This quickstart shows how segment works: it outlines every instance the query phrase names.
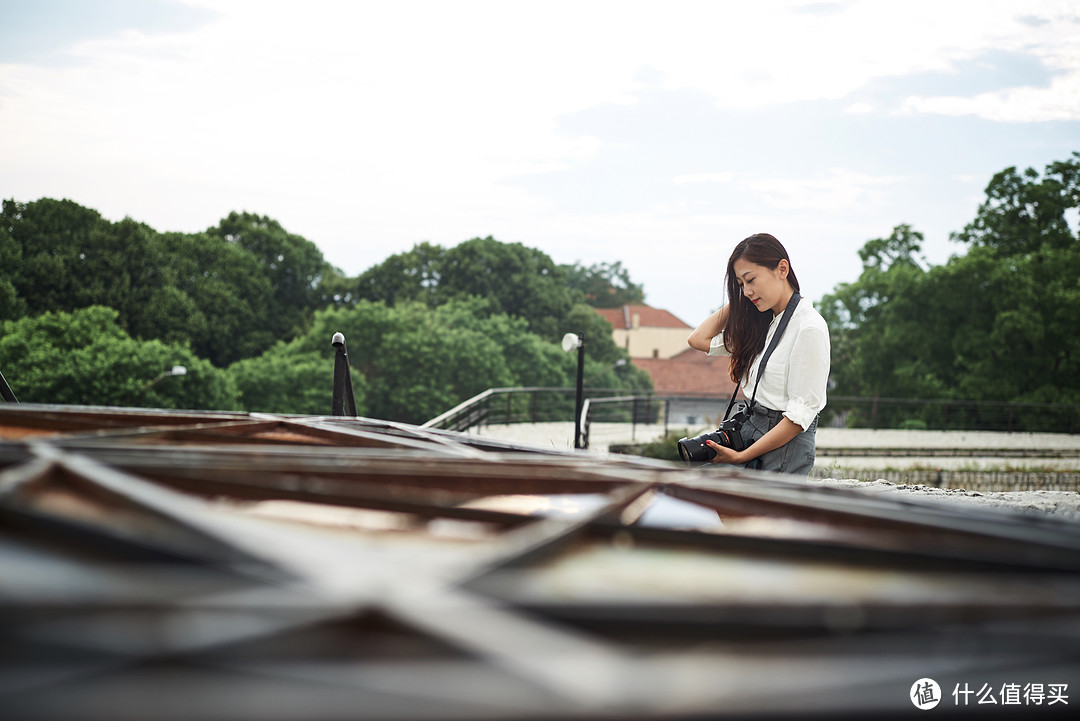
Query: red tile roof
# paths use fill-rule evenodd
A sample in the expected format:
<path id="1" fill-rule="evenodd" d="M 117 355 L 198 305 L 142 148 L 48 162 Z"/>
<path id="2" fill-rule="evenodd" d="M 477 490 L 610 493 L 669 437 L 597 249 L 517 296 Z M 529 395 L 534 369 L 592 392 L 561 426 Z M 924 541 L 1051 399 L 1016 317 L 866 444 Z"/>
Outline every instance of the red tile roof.
<path id="1" fill-rule="evenodd" d="M 734 386 L 728 375 L 729 358 L 725 357 L 710 357 L 699 351 L 690 348 L 671 359 L 641 358 L 631 359 L 634 365 L 646 371 L 652 379 L 656 395 L 730 396 Z"/>
<path id="2" fill-rule="evenodd" d="M 640 326 L 656 328 L 689 328 L 691 327 L 668 311 L 651 307 L 646 305 L 626 305 L 616 308 L 601 308 L 595 310 L 611 323 L 614 329 L 626 329 L 636 313 L 640 316 Z"/>

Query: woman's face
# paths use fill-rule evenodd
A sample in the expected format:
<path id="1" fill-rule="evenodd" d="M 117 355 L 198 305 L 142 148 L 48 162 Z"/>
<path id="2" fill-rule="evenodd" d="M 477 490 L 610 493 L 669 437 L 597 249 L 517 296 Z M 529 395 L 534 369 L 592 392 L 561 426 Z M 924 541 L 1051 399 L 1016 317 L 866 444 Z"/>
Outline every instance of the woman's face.
<path id="1" fill-rule="evenodd" d="M 732 268 L 738 284 L 745 298 L 761 312 L 769 310 L 778 315 L 783 311 L 793 291 L 787 280 L 789 266 L 787 260 L 781 260 L 775 269 L 752 263 L 741 257 L 734 261 Z"/>

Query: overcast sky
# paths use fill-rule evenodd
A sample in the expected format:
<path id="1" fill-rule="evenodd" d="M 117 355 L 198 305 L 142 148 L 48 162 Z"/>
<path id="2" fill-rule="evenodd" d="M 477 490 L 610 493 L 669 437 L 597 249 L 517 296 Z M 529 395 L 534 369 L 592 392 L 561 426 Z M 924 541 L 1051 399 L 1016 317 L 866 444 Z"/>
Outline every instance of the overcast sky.
<path id="1" fill-rule="evenodd" d="M 670 310 L 692 326 L 722 302 L 722 273 L 732 246 L 750 233 L 771 231 L 787 246 L 806 296 L 814 300 L 859 276 L 858 248 L 905 222 L 926 234 L 925 254 L 935 265 L 964 250 L 947 237 L 971 221 L 993 174 L 1009 166 L 1038 169 L 1080 150 L 1080 3 L 1067 0 L 646 1 L 357 2 L 246 0 L 0 0 L 0 198 L 69 198 L 116 221 L 128 215 L 161 231 L 200 232 L 234 210 L 268 215 L 318 245 L 328 260 L 351 276 L 424 240 L 448 247 L 480 235 L 539 248 L 559 263 L 623 262 L 652 305 Z"/>

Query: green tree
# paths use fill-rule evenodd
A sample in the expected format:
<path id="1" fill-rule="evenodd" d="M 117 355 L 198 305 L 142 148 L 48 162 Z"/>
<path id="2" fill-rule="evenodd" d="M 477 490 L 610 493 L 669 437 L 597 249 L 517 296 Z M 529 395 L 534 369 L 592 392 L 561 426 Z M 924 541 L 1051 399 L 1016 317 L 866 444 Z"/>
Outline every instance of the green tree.
<path id="1" fill-rule="evenodd" d="M 483 328 L 490 324 L 490 318 L 479 319 L 466 308 L 454 303 L 432 310 L 420 303 L 400 303 L 392 307 L 379 303 L 363 302 L 351 309 L 331 310 L 318 314 L 307 342 L 327 348 L 334 332 L 344 332 L 349 349 L 351 364 L 363 382 L 365 413 L 374 417 L 420 424 L 489 387 L 515 385 L 515 380 L 500 346 Z"/>
<path id="2" fill-rule="evenodd" d="M 109 236 L 110 243 L 98 251 L 102 257 L 100 272 L 114 285 L 120 284 L 122 290 L 110 293 L 90 291 L 79 301 L 81 308 L 90 305 L 107 305 L 119 311 L 120 321 L 132 335 L 146 339 L 157 339 L 166 342 L 183 342 L 189 339 L 185 336 L 167 337 L 140 334 L 137 329 L 147 309 L 148 300 L 163 286 L 162 269 L 166 262 L 158 233 L 147 225 L 128 218 L 111 225 Z"/>
<path id="3" fill-rule="evenodd" d="M 589 359 L 612 365 L 629 357 L 613 343 L 611 325 L 584 302 L 584 294 L 568 285 L 564 267 L 559 267 L 541 251 L 516 244 L 505 244 L 488 237 L 469 240 L 450 250 L 426 243 L 419 244 L 410 251 L 392 256 L 362 274 L 354 285 L 342 284 L 335 293 L 337 306 L 348 307 L 357 298 L 391 305 L 415 301 L 433 309 L 452 301 L 463 301 L 472 297 L 484 299 L 484 303 L 472 306 L 475 313 L 485 316 L 504 314 L 524 319 L 529 331 L 548 341 L 558 342 L 566 332 L 584 333 L 587 337 L 586 352 Z M 625 277 L 619 263 L 601 266 L 615 277 Z M 637 388 L 643 381 L 630 370 L 624 374 Z"/>
<path id="4" fill-rule="evenodd" d="M 94 211 L 67 200 L 43 199 L 33 203 L 17 203 L 10 199 L 3 202 L 3 226 L 22 251 L 15 259 L 17 263 L 9 278 L 30 313 L 52 310 L 73 310 L 99 299 L 94 296 L 109 293 L 110 298 L 100 298 L 100 305 L 116 304 L 127 283 L 113 283 L 107 273 L 122 265 L 110 255 L 117 253 L 115 240 L 111 232 L 111 224 Z"/>
<path id="5" fill-rule="evenodd" d="M 261 356 L 240 360 L 229 367 L 228 372 L 237 386 L 242 407 L 247 411 L 286 414 L 331 415 L 335 352 L 330 343 L 330 339 L 326 339 L 323 353 L 307 352 L 295 347 L 303 341 L 277 344 Z M 358 409 L 365 407 L 365 401 L 363 377 L 353 372 L 353 387 Z"/>
<path id="6" fill-rule="evenodd" d="M 131 338 L 118 323 L 118 313 L 112 309 L 95 306 L 70 312 L 49 312 L 35 317 L 3 322 L 3 335 L 0 339 L 0 368 L 22 402 L 91 405 L 227 410 L 236 409 L 236 388 L 226 374 L 196 356 L 185 346 L 168 345 L 156 340 L 142 341 Z M 186 375 L 154 380 L 176 364 L 187 368 Z"/>
<path id="7" fill-rule="evenodd" d="M 362 299 L 392 304 L 416 300 L 434 308 L 455 299 L 477 296 L 487 300 L 487 313 L 503 313 L 526 319 L 531 331 L 545 338 L 556 339 L 562 321 L 582 296 L 568 287 L 562 270 L 544 252 L 516 243 L 502 243 L 490 237 L 467 240 L 449 250 L 423 242 L 406 253 L 394 255 L 362 274 L 357 280 L 356 295 Z"/>
<path id="8" fill-rule="evenodd" d="M 21 267 L 21 249 L 5 225 L 0 223 L 0 320 L 13 319 L 20 316 L 25 312 L 23 308 L 25 304 L 19 299 L 15 283 L 16 279 L 15 272 Z"/>
<path id="9" fill-rule="evenodd" d="M 32 203 L 3 202 L 3 231 L 21 250 L 14 254 L 0 249 L 5 257 L 3 274 L 15 289 L 20 300 L 19 315 L 55 310 L 71 310 L 96 305 L 112 307 L 120 312 L 121 322 L 130 327 L 128 321 L 139 314 L 150 291 L 160 284 L 155 272 L 160 263 L 151 228 L 129 219 L 113 224 L 102 218 L 100 214 L 68 200 L 59 201 L 46 198 Z"/>
<path id="10" fill-rule="evenodd" d="M 553 339 L 559 336 L 559 319 L 564 318 L 579 297 L 567 288 L 564 275 L 557 265 L 543 252 L 517 243 L 502 243 L 490 237 L 466 241 L 448 250 L 440 266 L 439 289 L 448 297 L 480 296 L 490 302 L 492 312 L 509 314 L 526 320 L 531 331 L 543 337 Z"/>
<path id="11" fill-rule="evenodd" d="M 325 299 L 321 291 L 322 282 L 330 277 L 339 276 L 341 272 L 326 262 L 316 245 L 302 237 L 288 232 L 276 221 L 266 216 L 232 212 L 215 227 L 208 229 L 207 235 L 236 245 L 250 253 L 270 285 L 272 293 L 270 306 L 266 310 L 267 327 L 275 339 L 289 339 L 302 332 L 310 324 L 314 311 L 323 306 Z"/>
<path id="12" fill-rule="evenodd" d="M 949 310 L 947 321 L 937 323 L 935 347 L 942 359 L 928 358 L 927 363 L 935 362 L 948 398 L 1025 402 L 1080 402 L 1080 342 L 1075 331 L 1080 325 L 1080 243 L 1073 249 L 1047 247 L 1035 252 L 1002 257 L 996 249 L 975 246 L 965 255 L 931 271 L 923 290 L 925 302 L 932 305 L 944 304 Z"/>
<path id="13" fill-rule="evenodd" d="M 520 386 L 573 387 L 576 370 L 576 354 L 564 353 L 557 343 L 532 334 L 525 319 L 491 311 L 489 300 L 474 297 L 452 300 L 433 309 L 421 302 L 404 302 L 391 306 L 381 302 L 362 301 L 351 308 L 331 308 L 317 313 L 311 330 L 289 344 L 278 344 L 262 358 L 241 361 L 230 368 L 247 410 L 329 414 L 334 352 L 330 344 L 333 334 L 342 331 L 347 341 L 359 414 L 419 424 L 490 388 Z M 648 377 L 634 368 L 589 359 L 586 364 L 585 381 L 590 387 L 615 388 L 648 383 Z"/>
<path id="14" fill-rule="evenodd" d="M 160 233 L 129 218 L 112 224 L 95 211 L 69 201 L 44 198 L 31 203 L 4 202 L 0 236 L 0 317 L 11 318 L 58 310 L 69 311 L 97 304 L 117 309 L 121 325 L 137 338 L 162 340 L 167 343 L 190 343 L 194 351 L 219 366 L 262 353 L 278 340 L 288 340 L 308 325 L 315 309 L 328 299 L 320 284 L 330 279 L 340 284 L 340 272 L 325 262 L 317 247 L 299 236 L 287 233 L 277 222 L 263 216 L 233 213 L 205 234 Z"/>
<path id="15" fill-rule="evenodd" d="M 643 286 L 632 282 L 627 271 L 618 260 L 612 263 L 603 262 L 587 267 L 577 264 L 560 266 L 570 288 L 580 291 L 584 296 L 586 303 L 595 308 L 616 308 L 625 305 L 643 304 L 645 300 Z"/>
<path id="16" fill-rule="evenodd" d="M 362 273 L 351 287 L 347 287 L 335 301 L 336 305 L 350 305 L 360 300 L 365 300 L 393 305 L 399 302 L 419 301 L 434 309 L 444 300 L 445 293 L 440 292 L 441 266 L 447 251 L 442 247 L 425 242 L 418 244 L 408 251 L 390 256 L 382 262 Z"/>
<path id="17" fill-rule="evenodd" d="M 960 393 L 976 399 L 1080 403 L 1080 341 L 1075 330 L 1080 326 L 1080 239 L 1075 224 L 1080 205 L 1080 153 L 1074 152 L 1069 160 L 1049 163 L 1042 175 L 1030 167 L 1021 174 L 1011 167 L 994 176 L 986 190 L 987 199 L 979 208 L 976 218 L 952 238 L 972 245 L 966 256 L 952 259 L 940 275 L 940 285 L 957 288 L 953 295 L 974 316 L 959 323 L 952 336 L 956 371 L 953 383 Z"/>
<path id="18" fill-rule="evenodd" d="M 921 334 L 919 325 L 923 312 L 918 303 L 919 289 L 925 274 L 921 249 L 923 235 L 905 223 L 896 227 L 889 237 L 869 241 L 859 252 L 863 269 L 856 283 L 840 284 L 834 292 L 821 300 L 821 311 L 829 325 L 832 338 L 832 377 L 837 395 L 856 395 L 873 397 L 905 395 L 912 391 L 909 380 L 920 376 L 921 348 L 911 340 Z"/>
<path id="19" fill-rule="evenodd" d="M 1031 167 L 1019 174 L 1014 166 L 995 175 L 986 189 L 987 200 L 980 205 L 976 218 L 960 232 L 952 234 L 953 238 L 972 245 L 992 248 L 1005 257 L 1051 249 L 1074 249 L 1077 240 L 1076 231 L 1070 226 L 1069 215 L 1080 208 L 1080 152 L 1074 152 L 1069 160 L 1050 163 L 1042 176 Z"/>
<path id="20" fill-rule="evenodd" d="M 134 330 L 142 337 L 171 337 L 186 335 L 194 351 L 220 368 L 240 359 L 259 356 L 279 340 L 271 318 L 274 306 L 272 285 L 250 252 L 223 239 L 205 234 L 168 233 L 159 236 L 164 264 L 160 270 L 162 284 L 152 295 Z"/>
<path id="21" fill-rule="evenodd" d="M 591 387 L 649 389 L 648 375 L 626 364 L 626 352 L 614 346 L 610 327 L 566 281 L 564 272 L 539 250 L 479 237 L 447 250 L 427 243 L 389 259 L 353 280 L 328 265 L 314 245 L 265 216 L 234 212 L 203 234 L 160 233 L 129 218 L 111 224 L 94 211 L 68 201 L 44 199 L 31 203 L 5 202 L 0 232 L 0 314 L 14 318 L 61 310 L 74 315 L 50 321 L 53 325 L 87 324 L 79 309 L 108 304 L 114 311 L 108 323 L 94 316 L 115 353 L 149 361 L 142 339 L 168 349 L 185 348 L 185 364 L 195 368 L 195 356 L 227 369 L 232 390 L 250 410 L 325 414 L 328 409 L 332 360 L 327 341 L 335 330 L 346 330 L 352 342 L 358 402 L 378 417 L 423 421 L 478 392 L 499 385 L 572 386 L 576 359 L 557 346 L 564 332 L 582 333 L 587 339 L 586 384 Z M 90 395 L 95 403 L 149 402 L 125 388 L 126 397 L 110 385 Z M 323 303 L 337 309 L 303 336 L 292 337 L 310 325 L 313 311 Z M 632 286 L 618 263 L 589 271 Z M 71 401 L 71 395 L 50 386 L 41 396 Z M 228 397 L 186 402 L 231 404 Z M 14 354 L 16 364 L 30 356 Z"/>
<path id="22" fill-rule="evenodd" d="M 822 301 L 822 311 L 830 325 L 833 341 L 834 395 L 1024 402 L 1080 403 L 1080 342 L 1075 331 L 1080 325 L 1080 240 L 1070 221 L 1080 207 L 1080 154 L 1069 161 L 1051 163 L 1044 176 L 1030 169 L 1021 174 L 1011 168 L 994 176 L 975 220 L 953 237 L 970 245 L 968 253 L 954 256 L 944 265 L 924 269 L 920 254 L 921 234 L 899 225 L 888 239 L 870 240 L 860 253 L 864 269 L 857 282 L 841 285 Z"/>

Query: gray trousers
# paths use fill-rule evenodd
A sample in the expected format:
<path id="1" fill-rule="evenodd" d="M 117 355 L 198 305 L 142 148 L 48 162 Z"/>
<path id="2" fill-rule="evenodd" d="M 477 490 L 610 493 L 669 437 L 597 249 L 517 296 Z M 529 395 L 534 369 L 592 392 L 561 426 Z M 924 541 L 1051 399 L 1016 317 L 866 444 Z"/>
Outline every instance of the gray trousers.
<path id="1" fill-rule="evenodd" d="M 760 456 L 744 466 L 753 469 L 808 476 L 814 465 L 816 454 L 816 431 L 818 419 L 816 416 L 810 427 L 782 446 Z M 756 403 L 751 418 L 741 429 L 743 440 L 749 444 L 763 436 L 783 418 L 783 412 L 764 408 Z"/>

